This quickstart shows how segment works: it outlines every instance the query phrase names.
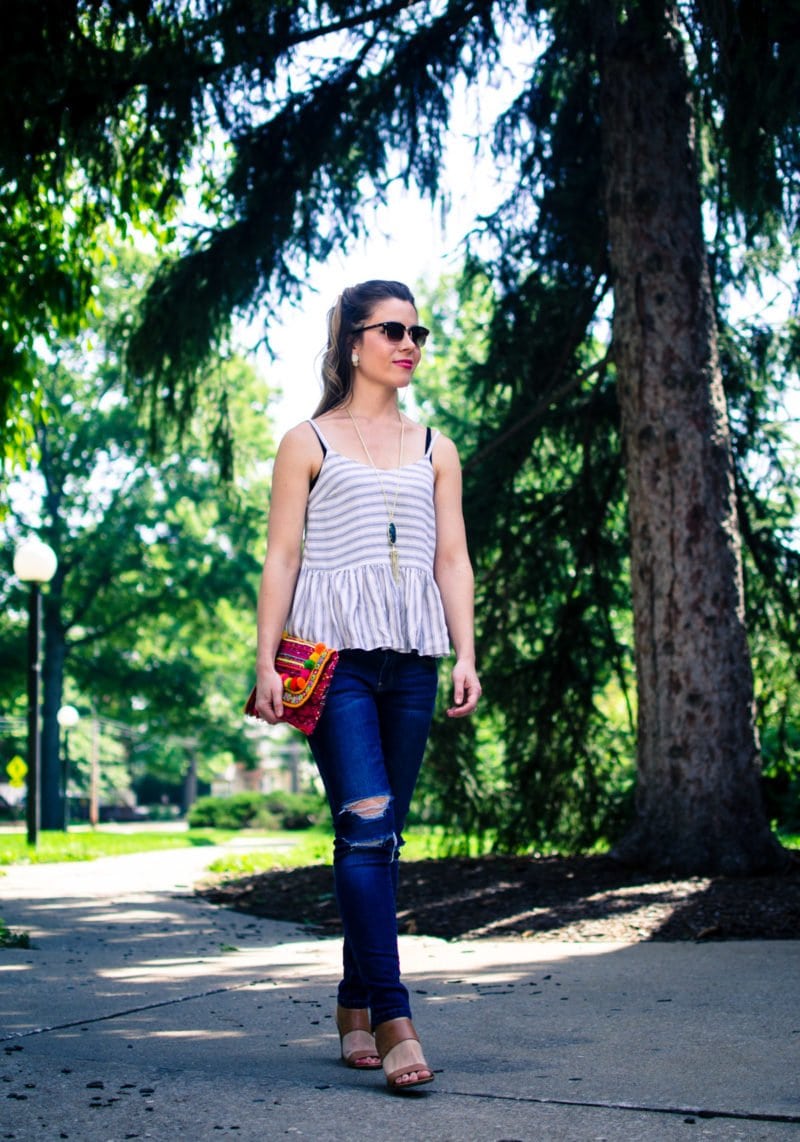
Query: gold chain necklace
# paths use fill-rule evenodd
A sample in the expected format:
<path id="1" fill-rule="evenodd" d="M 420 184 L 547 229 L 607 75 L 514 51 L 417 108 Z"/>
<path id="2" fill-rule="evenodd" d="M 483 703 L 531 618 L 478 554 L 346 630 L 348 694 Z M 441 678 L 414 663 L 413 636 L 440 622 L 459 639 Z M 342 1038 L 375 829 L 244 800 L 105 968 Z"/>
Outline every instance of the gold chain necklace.
<path id="1" fill-rule="evenodd" d="M 398 412 L 400 423 L 400 440 L 397 478 L 394 497 L 391 508 L 380 470 L 374 462 L 355 419 L 349 409 L 345 409 L 353 425 L 365 454 L 377 477 L 383 497 L 388 518 L 387 535 L 389 547 L 391 572 L 396 583 L 400 583 L 399 566 L 399 558 L 396 545 L 397 539 L 397 529 L 394 519 L 398 499 L 401 477 L 405 425 L 402 415 Z"/>

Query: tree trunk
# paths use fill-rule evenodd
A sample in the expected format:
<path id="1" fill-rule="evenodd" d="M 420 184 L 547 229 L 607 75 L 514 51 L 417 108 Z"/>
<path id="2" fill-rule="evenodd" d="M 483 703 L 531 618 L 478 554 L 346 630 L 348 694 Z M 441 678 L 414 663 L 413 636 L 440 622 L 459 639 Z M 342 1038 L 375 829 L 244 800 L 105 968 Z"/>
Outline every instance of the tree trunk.
<path id="1" fill-rule="evenodd" d="M 61 704 L 66 656 L 66 644 L 60 616 L 62 572 L 59 568 L 44 601 L 44 614 L 43 629 L 44 637 L 43 674 L 43 703 L 41 757 L 41 827 L 46 830 L 62 830 L 64 823 L 64 811 L 61 786 L 60 731 L 57 716 Z"/>
<path id="2" fill-rule="evenodd" d="M 196 741 L 188 745 L 188 765 L 183 781 L 181 804 L 182 815 L 186 816 L 197 799 L 198 771 L 198 758 Z"/>
<path id="3" fill-rule="evenodd" d="M 618 26 L 602 64 L 602 107 L 607 208 L 615 305 L 613 333 L 627 470 L 638 699 L 638 780 L 635 824 L 618 848 L 619 858 L 650 867 L 692 873 L 746 874 L 778 867 L 786 855 L 770 833 L 761 801 L 759 747 L 754 719 L 753 682 L 745 627 L 741 559 L 728 422 L 717 352 L 714 312 L 704 243 L 689 86 L 680 43 L 662 10 L 652 21 L 637 16 Z"/>

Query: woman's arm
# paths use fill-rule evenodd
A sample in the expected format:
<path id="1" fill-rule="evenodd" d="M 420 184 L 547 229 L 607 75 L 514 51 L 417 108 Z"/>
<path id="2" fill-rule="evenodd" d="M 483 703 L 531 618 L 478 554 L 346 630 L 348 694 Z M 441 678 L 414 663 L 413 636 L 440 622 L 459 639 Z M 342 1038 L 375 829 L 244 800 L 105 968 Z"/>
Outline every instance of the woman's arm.
<path id="1" fill-rule="evenodd" d="M 290 609 L 300 566 L 306 508 L 311 481 L 320 467 L 321 451 L 315 434 L 308 425 L 302 424 L 289 431 L 280 443 L 274 466 L 271 487 L 267 548 L 260 585 L 257 616 L 256 711 L 269 723 L 276 724 L 283 715 L 283 684 L 275 669 L 275 657 Z"/>
<path id="2" fill-rule="evenodd" d="M 474 576 L 468 552 L 461 500 L 462 492 L 461 468 L 456 448 L 448 438 L 439 437 L 434 450 L 435 491 L 434 496 L 437 536 L 434 575 L 442 597 L 449 632 L 457 658 L 452 672 L 454 705 L 446 711 L 449 717 L 469 716 L 475 709 L 481 692 L 475 664 L 474 633 Z"/>

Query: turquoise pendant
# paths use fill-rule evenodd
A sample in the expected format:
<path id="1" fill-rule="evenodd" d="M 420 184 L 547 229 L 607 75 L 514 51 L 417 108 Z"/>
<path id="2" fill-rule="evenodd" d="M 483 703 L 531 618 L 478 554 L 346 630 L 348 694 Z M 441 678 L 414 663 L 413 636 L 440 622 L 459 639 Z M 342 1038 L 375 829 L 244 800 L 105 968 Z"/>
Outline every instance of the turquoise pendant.
<path id="1" fill-rule="evenodd" d="M 397 534 L 397 530 L 394 522 L 390 521 L 387 528 L 387 533 L 389 542 L 390 560 L 391 572 L 396 583 L 400 584 L 399 563 L 398 551 L 396 546 Z"/>

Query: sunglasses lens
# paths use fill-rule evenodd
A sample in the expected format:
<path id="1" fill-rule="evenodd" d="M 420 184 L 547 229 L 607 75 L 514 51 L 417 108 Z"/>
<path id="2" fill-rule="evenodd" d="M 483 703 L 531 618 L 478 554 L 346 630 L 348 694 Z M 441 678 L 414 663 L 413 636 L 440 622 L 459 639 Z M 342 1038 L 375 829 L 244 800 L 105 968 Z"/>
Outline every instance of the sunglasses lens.
<path id="1" fill-rule="evenodd" d="M 395 343 L 402 343 L 407 331 L 414 345 L 420 348 L 425 344 L 430 331 L 423 326 L 415 325 L 407 328 L 400 322 L 388 321 L 376 326 L 364 328 L 380 328 L 389 341 Z"/>

